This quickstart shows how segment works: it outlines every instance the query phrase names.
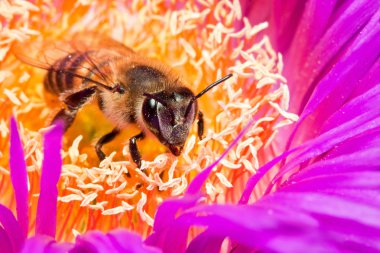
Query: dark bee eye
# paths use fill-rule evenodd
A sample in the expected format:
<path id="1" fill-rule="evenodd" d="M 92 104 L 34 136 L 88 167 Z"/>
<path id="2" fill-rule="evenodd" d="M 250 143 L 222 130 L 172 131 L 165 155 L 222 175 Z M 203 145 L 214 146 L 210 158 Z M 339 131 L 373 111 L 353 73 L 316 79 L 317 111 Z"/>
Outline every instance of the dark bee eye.
<path id="1" fill-rule="evenodd" d="M 177 102 L 179 102 L 183 100 L 183 95 L 175 92 L 174 91 L 173 96 L 174 100 Z"/>
<path id="2" fill-rule="evenodd" d="M 156 108 L 157 105 L 157 101 L 153 99 L 149 99 L 149 107 L 152 108 Z"/>
<path id="3" fill-rule="evenodd" d="M 150 127 L 151 131 L 158 133 L 160 128 L 159 126 L 159 122 L 157 114 L 157 110 L 158 102 L 154 99 L 150 98 L 146 98 L 143 104 L 142 110 L 143 118 L 146 124 Z"/>

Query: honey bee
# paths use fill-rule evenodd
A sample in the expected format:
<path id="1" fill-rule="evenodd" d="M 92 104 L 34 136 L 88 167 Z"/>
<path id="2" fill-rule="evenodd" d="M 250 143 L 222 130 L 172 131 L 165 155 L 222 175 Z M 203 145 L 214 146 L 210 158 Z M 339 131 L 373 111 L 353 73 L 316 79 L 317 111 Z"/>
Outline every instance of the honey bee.
<path id="1" fill-rule="evenodd" d="M 113 130 L 99 139 L 95 146 L 96 153 L 101 161 L 106 157 L 101 146 L 111 141 L 128 125 L 132 123 L 137 124 L 141 130 L 139 134 L 130 138 L 129 143 L 130 154 L 137 166 L 141 167 L 141 156 L 137 146 L 137 141 L 142 139 L 146 136 L 154 136 L 176 156 L 180 155 L 189 134 L 189 131 L 197 116 L 198 137 L 202 138 L 204 127 L 203 114 L 198 109 L 197 99 L 203 95 L 212 88 L 230 78 L 232 73 L 215 82 L 196 95 L 174 70 L 162 62 L 149 58 L 137 53 L 123 44 L 112 39 L 98 36 L 90 36 L 84 34 L 75 36 L 72 41 L 57 41 L 33 42 L 28 45 L 24 44 L 16 46 L 14 51 L 17 58 L 30 65 L 48 70 L 44 82 L 44 88 L 50 93 L 60 98 L 64 105 L 54 118 L 52 124 L 58 121 L 63 122 L 65 131 L 71 126 L 79 109 L 95 98 L 100 109 L 104 114 L 115 126 Z"/>

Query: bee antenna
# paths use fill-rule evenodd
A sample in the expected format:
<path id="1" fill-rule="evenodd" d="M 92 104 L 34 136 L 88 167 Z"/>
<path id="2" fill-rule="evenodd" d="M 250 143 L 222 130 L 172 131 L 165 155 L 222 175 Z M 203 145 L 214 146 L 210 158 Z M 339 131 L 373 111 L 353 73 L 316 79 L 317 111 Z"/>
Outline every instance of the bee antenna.
<path id="1" fill-rule="evenodd" d="M 195 96 L 193 100 L 196 100 L 197 99 L 206 93 L 211 89 L 216 86 L 225 81 L 233 76 L 233 74 L 229 74 L 211 84 L 208 86 L 203 90 Z"/>
<path id="2" fill-rule="evenodd" d="M 191 107 L 193 103 L 193 102 L 206 93 L 211 89 L 216 86 L 225 81 L 233 76 L 233 74 L 229 74 L 216 81 L 208 86 L 203 90 L 191 99 L 191 100 L 187 108 L 185 113 L 185 117 L 187 117 L 187 116 L 190 111 Z"/>

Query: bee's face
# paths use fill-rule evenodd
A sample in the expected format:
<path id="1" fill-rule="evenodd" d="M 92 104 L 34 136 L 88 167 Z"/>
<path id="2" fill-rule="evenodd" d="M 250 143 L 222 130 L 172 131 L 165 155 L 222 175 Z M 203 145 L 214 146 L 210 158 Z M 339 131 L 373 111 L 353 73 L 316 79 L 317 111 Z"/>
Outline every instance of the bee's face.
<path id="1" fill-rule="evenodd" d="M 192 92 L 187 88 L 183 87 L 179 87 L 169 91 L 165 91 L 154 94 L 145 98 L 142 109 L 143 119 L 148 129 L 166 146 L 167 146 L 172 153 L 177 156 L 180 154 L 188 136 L 191 126 L 195 118 L 197 107 L 196 101 L 191 103 L 192 99 L 194 96 Z M 187 108 L 191 102 L 189 109 Z"/>

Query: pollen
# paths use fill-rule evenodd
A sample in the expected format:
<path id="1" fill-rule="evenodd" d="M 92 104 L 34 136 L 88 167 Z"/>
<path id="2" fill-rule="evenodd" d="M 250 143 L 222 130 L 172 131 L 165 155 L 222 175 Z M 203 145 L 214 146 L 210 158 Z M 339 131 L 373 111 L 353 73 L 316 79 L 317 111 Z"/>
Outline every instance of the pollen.
<path id="1" fill-rule="evenodd" d="M 212 172 L 203 189 L 208 203 L 235 203 L 248 178 L 254 174 L 258 168 L 276 154 L 274 143 L 281 129 L 297 120 L 298 116 L 287 111 L 290 97 L 286 79 L 281 74 L 283 67 L 282 56 L 273 49 L 269 39 L 265 34 L 268 23 L 253 25 L 244 18 L 238 1 L 186 1 L 182 2 L 154 0 L 134 0 L 131 5 L 121 6 L 119 2 L 107 1 L 58 1 L 35 4 L 26 1 L 2 2 L 0 6 L 2 30 L 1 34 L 0 108 L 2 112 L 0 116 L 0 202 L 15 209 L 9 174 L 9 120 L 12 114 L 17 116 L 27 164 L 31 207 L 31 219 L 35 216 L 43 156 L 42 147 L 42 135 L 61 106 L 58 100 L 54 100 L 43 88 L 43 79 L 46 72 L 21 63 L 12 54 L 11 47 L 16 42 L 39 38 L 62 40 L 71 34 L 88 31 L 98 31 L 100 36 L 108 36 L 122 42 L 142 55 L 157 59 L 171 66 L 190 87 L 196 93 L 223 76 L 232 73 L 233 77 L 209 92 L 197 101 L 205 119 L 205 131 L 202 141 L 198 138 L 195 123 L 180 157 L 174 156 L 152 137 L 138 142 L 143 159 L 141 168 L 137 168 L 130 155 L 128 140 L 139 132 L 138 126 L 128 126 L 118 138 L 103 147 L 107 157 L 102 161 L 98 161 L 93 144 L 113 127 L 102 114 L 95 103 L 85 106 L 77 116 L 72 127 L 65 133 L 62 154 L 64 164 L 59 184 L 57 240 L 73 240 L 77 235 L 93 229 L 106 231 L 115 228 L 125 227 L 146 236 L 151 230 L 157 208 L 164 199 L 182 195 L 193 178 L 201 171 L 219 158 L 250 120 L 254 120 L 253 126 Z M 34 221 L 30 226 L 30 232 L 34 231 Z"/>

